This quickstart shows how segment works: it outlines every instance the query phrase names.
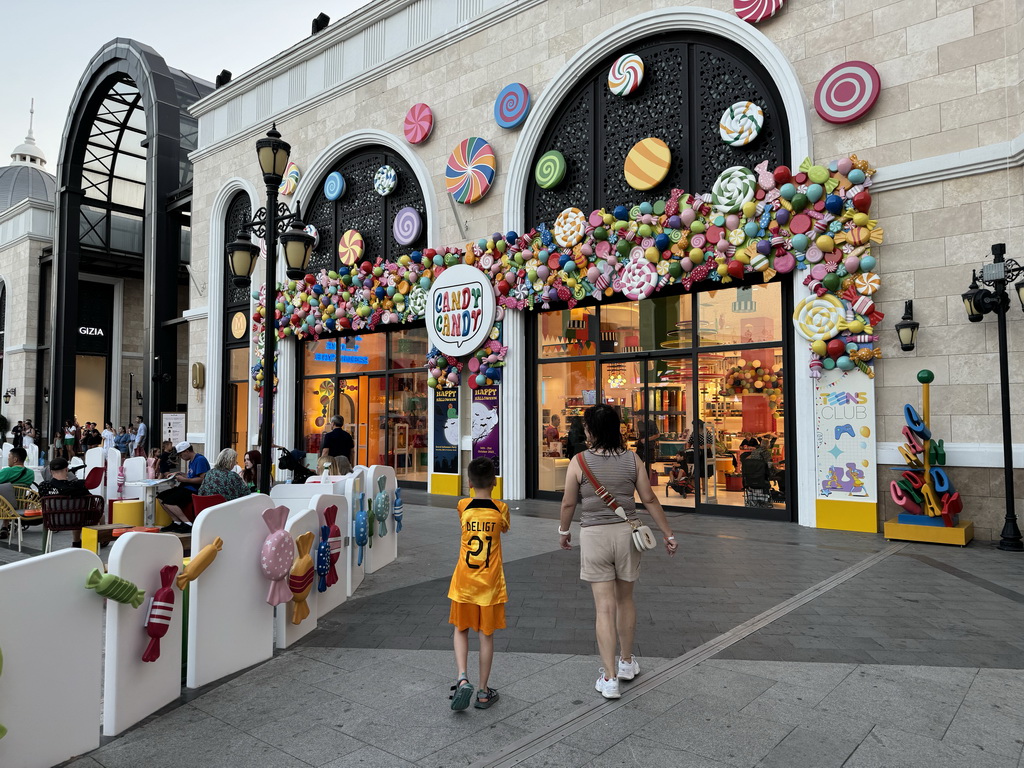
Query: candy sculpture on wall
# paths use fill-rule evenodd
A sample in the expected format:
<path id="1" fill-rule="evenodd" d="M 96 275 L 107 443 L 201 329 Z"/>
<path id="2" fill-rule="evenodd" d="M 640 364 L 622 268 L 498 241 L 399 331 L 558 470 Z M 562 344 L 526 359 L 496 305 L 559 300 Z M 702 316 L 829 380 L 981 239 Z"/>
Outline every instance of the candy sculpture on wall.
<path id="1" fill-rule="evenodd" d="M 845 123 L 854 121 L 871 109 L 878 97 L 881 89 L 880 78 L 876 69 L 871 65 L 862 61 L 849 61 L 830 69 L 820 81 L 816 89 L 814 97 L 815 110 L 822 119 L 832 123 Z"/>
<path id="2" fill-rule="evenodd" d="M 411 207 L 404 207 L 397 212 L 393 224 L 393 233 L 396 241 L 401 245 L 409 245 L 417 240 L 420 236 L 422 232 L 422 219 L 420 213 L 415 209 Z"/>
<path id="3" fill-rule="evenodd" d="M 394 191 L 397 186 L 398 179 L 396 170 L 391 165 L 383 165 L 377 171 L 374 177 L 373 186 L 378 195 L 383 196 L 389 195 Z"/>
<path id="4" fill-rule="evenodd" d="M 471 137 L 462 141 L 452 152 L 448 159 L 445 173 L 447 190 L 458 203 L 471 204 L 480 200 L 488 191 L 494 178 L 496 167 L 496 160 L 491 144 L 479 137 Z"/>
<path id="5" fill-rule="evenodd" d="M 197 555 L 192 558 L 188 565 L 184 567 L 181 574 L 177 576 L 176 581 L 179 590 L 184 591 L 190 582 L 196 580 L 214 561 L 218 553 L 223 547 L 223 539 L 218 536 L 209 544 L 203 547 Z"/>
<path id="6" fill-rule="evenodd" d="M 291 569 L 294 543 L 293 537 L 284 528 L 288 515 L 288 508 L 283 506 L 268 508 L 261 514 L 270 532 L 261 548 L 260 567 L 265 577 L 271 582 L 266 602 L 273 606 L 290 601 L 292 594 L 286 581 Z"/>
<path id="7" fill-rule="evenodd" d="M 140 589 L 132 582 L 112 574 L 104 574 L 98 569 L 94 569 L 87 577 L 85 584 L 86 589 L 94 589 L 99 595 L 123 604 L 128 604 L 137 609 L 145 599 L 145 591 Z"/>
<path id="8" fill-rule="evenodd" d="M 314 565 L 310 552 L 316 535 L 311 531 L 305 531 L 294 540 L 299 554 L 291 568 L 288 580 L 288 586 L 293 600 L 292 617 L 291 621 L 296 626 L 311 614 L 307 601 L 314 579 Z"/>
<path id="9" fill-rule="evenodd" d="M 658 138 L 651 137 L 642 140 L 634 145 L 626 156 L 624 163 L 624 175 L 627 182 L 632 188 L 643 191 L 651 189 L 661 183 L 667 175 L 671 164 L 671 151 L 665 142 Z"/>
<path id="10" fill-rule="evenodd" d="M 535 182 L 543 189 L 553 189 L 561 183 L 566 173 L 566 162 L 562 153 L 557 150 L 549 150 L 540 157 L 535 167 Z"/>
<path id="11" fill-rule="evenodd" d="M 355 541 L 359 548 L 357 560 L 357 565 L 361 565 L 363 560 L 364 547 L 369 543 L 369 530 L 368 513 L 365 503 L 365 492 L 360 492 L 358 499 L 358 505 L 354 522 L 354 535 Z"/>
<path id="12" fill-rule="evenodd" d="M 404 509 L 403 503 L 401 497 L 401 489 L 396 487 L 394 505 L 392 512 L 392 516 L 395 522 L 395 533 L 401 532 Z"/>
<path id="13" fill-rule="evenodd" d="M 387 478 L 382 474 L 378 479 L 378 492 L 375 497 L 373 503 L 373 513 L 377 523 L 377 535 L 383 538 L 387 533 L 387 520 L 391 513 L 392 501 L 390 494 L 387 493 L 386 488 Z"/>
<path id="14" fill-rule="evenodd" d="M 329 174 L 324 183 L 324 194 L 326 198 L 333 201 L 342 197 L 346 190 L 346 183 L 343 175 L 336 171 Z"/>
<path id="15" fill-rule="evenodd" d="M 295 163 L 290 161 L 286 167 L 285 173 L 279 185 L 278 191 L 280 195 L 289 196 L 293 194 L 297 188 L 301 176 L 299 168 Z"/>
<path id="16" fill-rule="evenodd" d="M 362 256 L 364 247 L 364 241 L 360 232 L 351 229 L 345 231 L 339 240 L 338 253 L 339 262 L 344 265 L 351 266 L 357 262 Z"/>
<path id="17" fill-rule="evenodd" d="M 433 115 L 429 106 L 424 103 L 416 103 L 408 111 L 403 122 L 403 130 L 406 140 L 413 144 L 419 144 L 425 141 L 430 136 L 433 126 Z"/>
<path id="18" fill-rule="evenodd" d="M 773 16 L 783 7 L 784 0 L 733 0 L 733 4 L 734 10 L 739 18 L 750 23 L 757 23 Z"/>
<path id="19" fill-rule="evenodd" d="M 160 640 L 167 633 L 172 617 L 174 605 L 173 583 L 179 569 L 174 565 L 168 565 L 161 568 L 160 573 L 161 586 L 153 596 L 144 625 L 150 640 L 142 656 L 142 662 L 156 662 L 160 656 Z"/>
<path id="20" fill-rule="evenodd" d="M 608 77 L 608 87 L 614 95 L 626 96 L 634 92 L 642 82 L 644 74 L 644 63 L 640 56 L 633 54 L 625 54 L 616 59 L 610 69 Z"/>
<path id="21" fill-rule="evenodd" d="M 500 127 L 510 129 L 517 127 L 526 119 L 530 106 L 530 94 L 526 86 L 521 83 L 511 83 L 501 90 L 494 104 L 494 119 Z"/>
<path id="22" fill-rule="evenodd" d="M 720 121 L 720 134 L 723 141 L 731 146 L 738 147 L 747 145 L 758 136 L 764 123 L 764 114 L 761 106 L 749 101 L 734 103 L 724 112 Z"/>

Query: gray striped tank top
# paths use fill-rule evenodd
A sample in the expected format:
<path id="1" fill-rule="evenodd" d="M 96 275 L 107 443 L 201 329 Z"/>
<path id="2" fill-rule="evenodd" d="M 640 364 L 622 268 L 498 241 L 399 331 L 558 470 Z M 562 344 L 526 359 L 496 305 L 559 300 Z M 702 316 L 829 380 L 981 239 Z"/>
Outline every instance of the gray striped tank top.
<path id="1" fill-rule="evenodd" d="M 636 504 L 634 498 L 636 490 L 637 466 L 636 456 L 631 450 L 615 455 L 599 455 L 590 450 L 586 450 L 585 457 L 588 467 L 596 478 L 616 500 L 628 517 L 635 517 Z M 622 518 L 606 505 L 604 501 L 596 495 L 595 490 L 586 476 L 582 475 L 580 490 L 580 500 L 581 527 L 622 522 Z"/>

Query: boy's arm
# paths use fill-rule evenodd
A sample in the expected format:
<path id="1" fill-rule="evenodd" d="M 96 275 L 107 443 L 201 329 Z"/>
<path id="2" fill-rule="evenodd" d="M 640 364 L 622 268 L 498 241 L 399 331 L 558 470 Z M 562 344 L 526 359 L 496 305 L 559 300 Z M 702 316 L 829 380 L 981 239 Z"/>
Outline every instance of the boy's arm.
<path id="1" fill-rule="evenodd" d="M 510 514 L 509 510 L 508 505 L 503 502 L 501 504 L 502 526 L 502 533 L 510 531 Z"/>

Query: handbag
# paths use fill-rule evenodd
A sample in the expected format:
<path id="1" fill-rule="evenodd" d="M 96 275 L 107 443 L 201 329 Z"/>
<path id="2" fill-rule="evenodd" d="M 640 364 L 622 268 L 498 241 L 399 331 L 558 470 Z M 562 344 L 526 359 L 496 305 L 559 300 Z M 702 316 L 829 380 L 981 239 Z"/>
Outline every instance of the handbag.
<path id="1" fill-rule="evenodd" d="M 597 496 L 611 509 L 631 526 L 634 547 L 640 552 L 651 550 L 657 546 L 657 542 L 650 527 L 636 519 L 629 519 L 618 503 L 602 484 L 597 481 L 585 461 L 584 454 L 580 452 L 577 456 L 581 469 L 594 488 Z"/>

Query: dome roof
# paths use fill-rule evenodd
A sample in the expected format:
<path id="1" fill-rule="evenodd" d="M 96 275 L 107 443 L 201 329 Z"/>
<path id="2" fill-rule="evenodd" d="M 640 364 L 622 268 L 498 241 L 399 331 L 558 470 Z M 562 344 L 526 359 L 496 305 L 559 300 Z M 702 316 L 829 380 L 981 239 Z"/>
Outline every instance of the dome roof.
<path id="1" fill-rule="evenodd" d="M 0 214 L 27 198 L 54 203 L 55 197 L 56 180 L 54 176 L 37 167 L 28 165 L 14 165 L 0 168 Z"/>

